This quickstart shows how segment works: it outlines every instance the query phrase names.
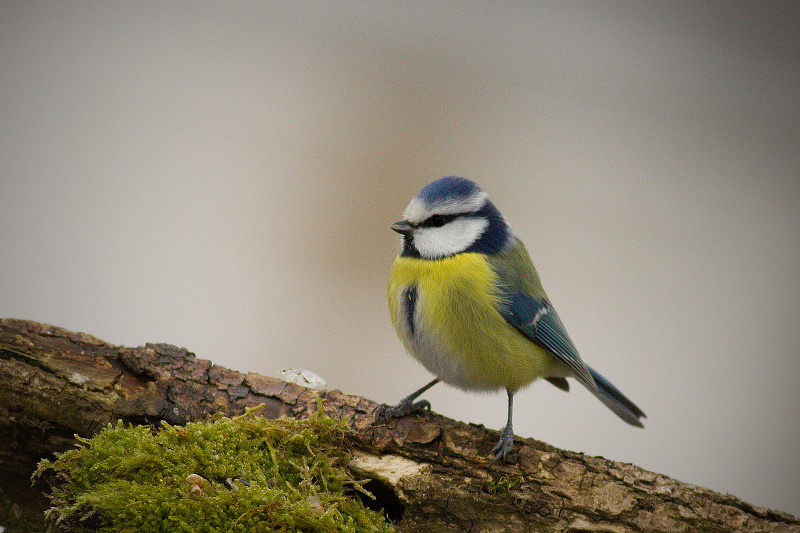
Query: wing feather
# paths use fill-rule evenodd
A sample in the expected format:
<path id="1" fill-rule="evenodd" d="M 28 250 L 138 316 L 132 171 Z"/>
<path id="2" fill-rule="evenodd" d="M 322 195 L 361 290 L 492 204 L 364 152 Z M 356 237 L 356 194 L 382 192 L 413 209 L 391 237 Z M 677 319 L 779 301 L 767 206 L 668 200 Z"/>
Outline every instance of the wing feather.
<path id="1" fill-rule="evenodd" d="M 546 299 L 540 299 L 527 295 L 516 289 L 506 289 L 501 297 L 505 305 L 501 312 L 507 322 L 516 328 L 529 339 L 544 348 L 558 360 L 569 368 L 580 382 L 590 389 L 594 391 L 597 387 L 589 370 L 578 354 L 577 350 L 569 337 L 556 311 Z"/>
<path id="2" fill-rule="evenodd" d="M 548 300 L 536 271 L 524 246 L 517 238 L 507 249 L 492 258 L 493 267 L 499 278 L 501 307 L 500 311 L 505 320 L 533 342 L 545 349 L 570 370 L 575 378 L 623 420 L 631 425 L 642 427 L 641 418 L 645 418 L 645 414 L 606 379 L 583 362 L 568 334 L 559 316 Z M 568 382 L 561 376 L 544 376 L 551 384 L 568 391 Z"/>

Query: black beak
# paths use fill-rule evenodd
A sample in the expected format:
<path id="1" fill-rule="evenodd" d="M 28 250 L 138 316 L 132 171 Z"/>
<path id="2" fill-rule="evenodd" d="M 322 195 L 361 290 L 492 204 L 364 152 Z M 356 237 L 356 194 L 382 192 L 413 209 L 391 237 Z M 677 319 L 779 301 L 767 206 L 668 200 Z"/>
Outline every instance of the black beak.
<path id="1" fill-rule="evenodd" d="M 406 220 L 401 220 L 390 225 L 391 229 L 403 235 L 408 235 L 414 231 L 414 226 Z"/>

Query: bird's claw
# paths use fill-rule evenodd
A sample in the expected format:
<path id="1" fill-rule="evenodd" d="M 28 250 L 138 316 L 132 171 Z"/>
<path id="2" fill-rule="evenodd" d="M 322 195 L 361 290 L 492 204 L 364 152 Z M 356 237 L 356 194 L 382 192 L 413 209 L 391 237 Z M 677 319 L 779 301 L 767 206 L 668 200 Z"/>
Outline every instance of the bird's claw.
<path id="1" fill-rule="evenodd" d="M 506 427 L 501 433 L 500 441 L 490 450 L 489 454 L 496 454 L 489 465 L 492 466 L 498 459 L 502 459 L 503 464 L 507 462 L 507 457 L 513 449 L 514 443 L 514 436 L 513 431 Z"/>

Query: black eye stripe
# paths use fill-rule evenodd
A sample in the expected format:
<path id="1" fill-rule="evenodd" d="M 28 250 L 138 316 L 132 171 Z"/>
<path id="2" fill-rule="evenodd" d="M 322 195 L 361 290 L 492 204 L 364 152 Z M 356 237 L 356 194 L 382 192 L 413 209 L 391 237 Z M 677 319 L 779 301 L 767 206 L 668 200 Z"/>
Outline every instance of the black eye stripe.
<path id="1" fill-rule="evenodd" d="M 458 214 L 452 214 L 444 215 L 440 214 L 436 214 L 431 216 L 419 224 L 419 227 L 440 227 L 449 222 L 453 220 L 459 216 Z"/>

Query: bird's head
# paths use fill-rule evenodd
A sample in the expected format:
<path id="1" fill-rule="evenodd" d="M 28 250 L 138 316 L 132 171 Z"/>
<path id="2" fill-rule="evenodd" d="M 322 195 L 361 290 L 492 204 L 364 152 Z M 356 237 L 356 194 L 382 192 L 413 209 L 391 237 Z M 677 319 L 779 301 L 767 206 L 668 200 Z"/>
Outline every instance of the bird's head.
<path id="1" fill-rule="evenodd" d="M 403 219 L 391 225 L 393 230 L 403 235 L 403 246 L 402 255 L 427 259 L 438 259 L 465 252 L 492 254 L 498 253 L 508 245 L 512 235 L 512 231 L 497 208 L 489 200 L 487 194 L 473 182 L 464 178 L 449 176 L 433 181 L 421 189 L 405 209 Z"/>

